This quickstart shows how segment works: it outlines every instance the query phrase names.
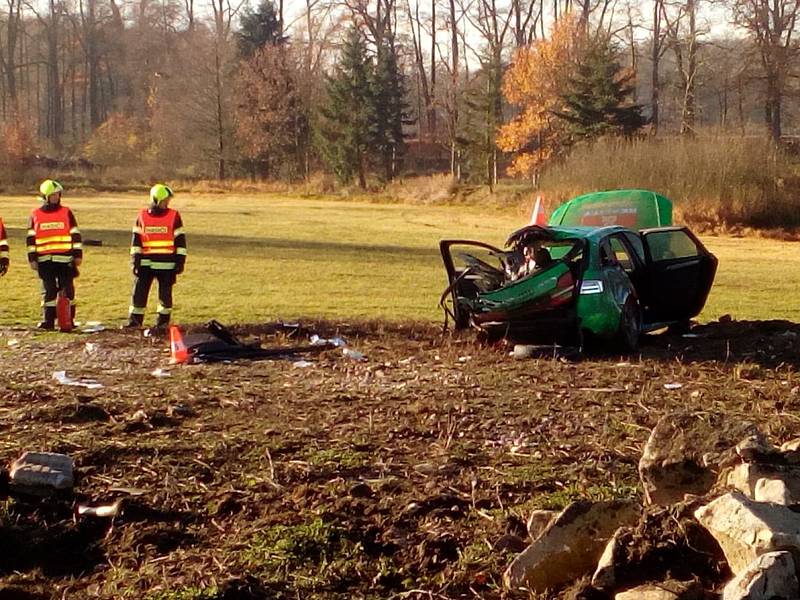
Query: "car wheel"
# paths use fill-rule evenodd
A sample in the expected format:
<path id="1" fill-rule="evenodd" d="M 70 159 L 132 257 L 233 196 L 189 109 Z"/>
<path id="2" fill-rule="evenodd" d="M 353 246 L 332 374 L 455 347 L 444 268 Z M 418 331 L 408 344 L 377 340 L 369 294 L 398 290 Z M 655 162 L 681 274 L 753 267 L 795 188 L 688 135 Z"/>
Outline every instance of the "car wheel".
<path id="1" fill-rule="evenodd" d="M 618 333 L 618 341 L 621 349 L 626 352 L 634 352 L 638 351 L 640 338 L 642 331 L 642 322 L 641 311 L 639 303 L 634 297 L 629 296 L 622 309 Z"/>

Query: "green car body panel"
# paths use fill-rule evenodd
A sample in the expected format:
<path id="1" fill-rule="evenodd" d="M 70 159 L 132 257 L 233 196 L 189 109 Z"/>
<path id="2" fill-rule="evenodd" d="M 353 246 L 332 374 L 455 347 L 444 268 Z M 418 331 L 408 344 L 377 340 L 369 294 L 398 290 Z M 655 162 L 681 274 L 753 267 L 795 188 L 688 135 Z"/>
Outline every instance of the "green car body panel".
<path id="1" fill-rule="evenodd" d="M 582 195 L 572 199 L 556 208 L 548 222 L 550 226 L 566 227 L 577 226 L 599 227 L 613 225 L 619 225 L 635 230 L 672 225 L 672 202 L 664 196 L 651 191 L 639 189 L 628 189 L 597 192 Z"/>

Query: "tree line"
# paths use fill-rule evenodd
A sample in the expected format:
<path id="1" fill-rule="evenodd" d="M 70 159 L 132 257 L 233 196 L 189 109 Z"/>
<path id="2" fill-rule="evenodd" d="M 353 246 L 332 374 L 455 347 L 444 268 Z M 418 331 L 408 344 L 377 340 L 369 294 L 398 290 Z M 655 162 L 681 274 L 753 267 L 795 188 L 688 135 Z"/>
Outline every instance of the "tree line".
<path id="1" fill-rule="evenodd" d="M 305 0 L 288 15 L 283 0 L 252 5 L 238 0 L 5 0 L 0 8 L 0 159 L 7 174 L 18 171 L 42 154 L 123 174 L 152 170 L 163 176 L 186 177 L 302 179 L 321 169 L 365 187 L 369 179 L 389 181 L 401 173 L 449 172 L 457 179 L 494 184 L 504 172 L 536 178 L 543 167 L 585 140 L 612 135 L 695 135 L 702 126 L 738 133 L 765 134 L 777 142 L 791 126 L 797 94 L 797 0 L 551 0 Z"/>

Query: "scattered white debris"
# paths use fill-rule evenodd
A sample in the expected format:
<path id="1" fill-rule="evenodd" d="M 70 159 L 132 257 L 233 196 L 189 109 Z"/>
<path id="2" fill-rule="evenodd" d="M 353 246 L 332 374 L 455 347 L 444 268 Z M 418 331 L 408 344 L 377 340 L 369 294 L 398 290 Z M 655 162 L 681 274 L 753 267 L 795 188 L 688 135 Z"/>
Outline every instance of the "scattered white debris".
<path id="1" fill-rule="evenodd" d="M 682 338 L 693 339 L 702 338 L 703 336 L 699 334 L 691 333 L 686 333 L 681 335 Z"/>
<path id="2" fill-rule="evenodd" d="M 473 357 L 469 356 L 463 356 L 458 358 L 458 362 L 463 363 L 465 363 L 469 361 Z"/>
<path id="3" fill-rule="evenodd" d="M 10 348 L 11 347 L 19 345 L 20 341 L 18 339 L 14 338 L 7 340 L 7 344 Z"/>
<path id="4" fill-rule="evenodd" d="M 80 331 L 84 333 L 95 333 L 100 332 L 105 330 L 105 328 L 100 321 L 88 321 L 81 327 Z"/>
<path id="5" fill-rule="evenodd" d="M 93 354 L 98 349 L 98 345 L 94 343 L 88 342 L 87 341 L 84 348 L 84 352 L 87 354 Z"/>
<path id="6" fill-rule="evenodd" d="M 298 360 L 293 363 L 293 367 L 296 368 L 307 368 L 313 366 L 314 364 L 313 362 L 305 360 Z"/>
<path id="7" fill-rule="evenodd" d="M 170 371 L 164 369 L 159 367 L 159 368 L 154 369 L 151 373 L 153 376 L 162 378 L 167 377 L 171 377 L 171 375 Z"/>
<path id="8" fill-rule="evenodd" d="M 72 458 L 63 454 L 39 452 L 26 452 L 12 464 L 9 474 L 11 486 L 35 494 L 47 494 L 54 490 L 61 490 L 73 488 L 74 478 L 73 474 L 74 464 Z"/>
<path id="9" fill-rule="evenodd" d="M 363 362 L 367 360 L 367 357 L 362 353 L 347 347 L 343 347 L 342 351 L 344 356 L 356 361 Z"/>
<path id="10" fill-rule="evenodd" d="M 104 387 L 103 384 L 93 379 L 84 378 L 78 379 L 74 379 L 66 375 L 66 371 L 54 371 L 51 377 L 63 385 L 83 387 L 90 389 L 99 389 Z"/>
<path id="11" fill-rule="evenodd" d="M 312 346 L 325 345 L 332 345 L 335 347 L 343 347 L 347 345 L 347 343 L 345 339 L 341 337 L 336 337 L 328 339 L 322 338 L 319 335 L 315 334 L 310 337 L 310 342 Z"/>
<path id="12" fill-rule="evenodd" d="M 665 383 L 663 386 L 664 389 L 669 390 L 677 390 L 682 388 L 684 384 L 680 383 L 674 382 L 672 383 Z"/>
<path id="13" fill-rule="evenodd" d="M 122 502 L 121 498 L 110 504 L 93 506 L 82 504 L 77 505 L 75 510 L 76 516 L 91 516 L 101 518 L 112 518 L 118 516 Z"/>

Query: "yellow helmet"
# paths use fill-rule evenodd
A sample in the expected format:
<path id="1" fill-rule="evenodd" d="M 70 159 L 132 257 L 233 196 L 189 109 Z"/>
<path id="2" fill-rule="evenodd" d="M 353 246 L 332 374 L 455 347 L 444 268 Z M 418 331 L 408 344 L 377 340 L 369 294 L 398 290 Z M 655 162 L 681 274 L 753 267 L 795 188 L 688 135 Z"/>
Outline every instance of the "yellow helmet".
<path id="1" fill-rule="evenodd" d="M 163 201 L 173 196 L 174 194 L 173 190 L 165 184 L 156 184 L 151 187 L 150 192 L 150 199 L 153 204 L 159 204 Z"/>
<path id="2" fill-rule="evenodd" d="M 47 179 L 41 183 L 39 189 L 41 196 L 45 199 L 49 198 L 52 194 L 63 192 L 63 186 L 59 182 L 55 180 Z"/>

